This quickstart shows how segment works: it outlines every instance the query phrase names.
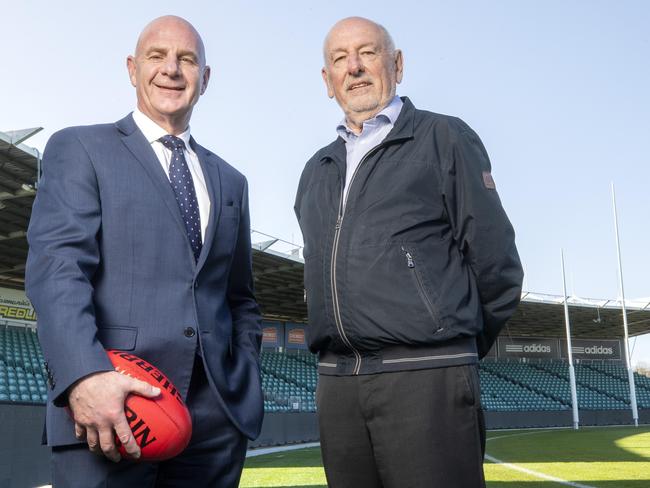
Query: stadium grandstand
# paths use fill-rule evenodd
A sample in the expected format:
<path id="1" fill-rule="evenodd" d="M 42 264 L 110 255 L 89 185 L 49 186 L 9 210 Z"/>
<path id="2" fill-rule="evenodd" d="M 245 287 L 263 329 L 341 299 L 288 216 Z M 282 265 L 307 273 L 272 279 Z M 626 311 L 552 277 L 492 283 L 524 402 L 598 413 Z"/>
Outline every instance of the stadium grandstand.
<path id="1" fill-rule="evenodd" d="M 36 193 L 40 159 L 38 151 L 23 144 L 24 140 L 40 129 L 0 133 L 0 423 L 5 438 L 17 438 L 17 430 L 29 429 L 40 436 L 47 392 L 43 359 L 36 334 L 37 318 L 24 293 L 24 273 L 27 250 L 26 232 L 33 200 Z M 303 261 L 300 247 L 269 235 L 252 231 L 253 270 L 257 296 L 264 318 L 261 362 L 266 416 L 262 434 L 253 446 L 317 440 L 314 397 L 317 379 L 317 360 L 306 347 L 307 315 L 303 285 Z M 520 307 L 480 366 L 481 395 L 488 428 L 571 426 L 572 409 L 564 318 L 564 297 L 524 292 Z M 576 386 L 581 425 L 631 424 L 632 420 L 620 301 L 585 299 L 570 297 L 568 303 L 572 334 L 572 349 L 576 372 Z M 627 302 L 630 337 L 650 333 L 650 303 Z M 650 423 L 650 378 L 634 374 L 640 423 Z M 20 471 L 21 462 L 13 449 L 10 464 Z M 17 479 L 15 472 L 9 477 L 3 467 L 0 471 L 0 487 L 4 479 Z M 32 459 L 34 455 L 22 453 Z"/>

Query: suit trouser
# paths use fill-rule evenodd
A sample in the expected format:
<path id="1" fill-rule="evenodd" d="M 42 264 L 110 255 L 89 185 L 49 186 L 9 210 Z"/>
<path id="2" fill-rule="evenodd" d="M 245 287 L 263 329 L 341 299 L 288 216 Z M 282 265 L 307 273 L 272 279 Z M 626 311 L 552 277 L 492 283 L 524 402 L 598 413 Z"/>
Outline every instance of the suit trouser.
<path id="1" fill-rule="evenodd" d="M 85 444 L 52 448 L 52 478 L 54 488 L 145 488 L 198 487 L 237 488 L 245 457 L 247 440 L 232 424 L 221 407 L 215 393 L 208 384 L 201 358 L 197 356 L 195 362 L 186 403 L 192 416 L 193 432 L 189 447 L 178 456 L 170 460 L 157 463 L 139 463 L 124 459 L 117 464 L 90 452 Z"/>
<path id="2" fill-rule="evenodd" d="M 328 485 L 334 488 L 483 488 L 485 484 L 482 464 L 485 447 L 485 428 L 480 402 L 480 389 L 477 365 L 466 365 L 442 368 L 352 376 L 338 376 L 320 375 L 317 391 L 317 403 L 322 453 Z"/>

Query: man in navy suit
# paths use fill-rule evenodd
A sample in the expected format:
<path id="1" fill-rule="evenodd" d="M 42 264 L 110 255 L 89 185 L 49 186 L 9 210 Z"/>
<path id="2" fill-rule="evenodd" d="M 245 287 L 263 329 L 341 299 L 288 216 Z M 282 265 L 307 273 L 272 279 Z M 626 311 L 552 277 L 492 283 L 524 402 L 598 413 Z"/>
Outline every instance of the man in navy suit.
<path id="1" fill-rule="evenodd" d="M 189 123 L 193 107 L 206 89 L 210 75 L 201 38 L 191 24 L 179 17 L 167 16 L 152 21 L 140 34 L 134 55 L 127 58 L 128 73 L 137 94 L 137 109 L 117 123 L 64 129 L 51 137 L 44 152 L 42 177 L 33 210 L 28 235 L 30 247 L 26 273 L 26 290 L 38 314 L 39 336 L 45 357 L 50 389 L 46 421 L 47 443 L 53 447 L 53 480 L 55 487 L 237 486 L 245 456 L 246 439 L 258 436 L 263 412 L 259 367 L 260 317 L 253 290 L 247 184 L 243 175 L 191 138 Z M 174 459 L 159 463 L 134 462 L 141 454 L 124 414 L 124 400 L 131 393 L 155 398 L 159 389 L 114 371 L 105 349 L 121 349 L 146 359 L 168 375 L 185 398 L 195 426 L 189 447 Z M 117 436 L 129 455 L 122 460 L 116 448 Z"/>

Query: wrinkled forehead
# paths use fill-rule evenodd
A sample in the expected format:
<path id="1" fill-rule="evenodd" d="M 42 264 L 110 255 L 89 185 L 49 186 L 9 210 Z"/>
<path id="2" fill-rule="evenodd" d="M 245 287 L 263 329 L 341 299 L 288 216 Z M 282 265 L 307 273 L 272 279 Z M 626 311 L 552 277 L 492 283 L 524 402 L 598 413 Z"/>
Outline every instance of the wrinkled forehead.
<path id="1" fill-rule="evenodd" d="M 136 47 L 136 55 L 143 54 L 154 49 L 160 49 L 167 50 L 172 49 L 195 54 L 198 59 L 205 63 L 205 50 L 201 38 L 196 30 L 189 23 L 171 20 L 167 21 L 154 22 L 145 27 L 138 40 Z"/>

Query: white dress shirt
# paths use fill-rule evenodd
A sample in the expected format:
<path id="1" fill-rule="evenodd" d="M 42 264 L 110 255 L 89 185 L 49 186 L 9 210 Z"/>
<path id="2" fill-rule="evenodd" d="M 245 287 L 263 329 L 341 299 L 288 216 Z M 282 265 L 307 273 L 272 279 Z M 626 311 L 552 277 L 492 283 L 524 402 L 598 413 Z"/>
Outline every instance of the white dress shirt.
<path id="1" fill-rule="evenodd" d="M 210 200 L 205 180 L 201 166 L 196 153 L 191 149 L 190 142 L 190 129 L 188 126 L 187 130 L 176 136 L 184 141 L 185 145 L 184 155 L 190 171 L 193 181 L 197 198 L 201 223 L 201 233 L 202 241 L 205 242 L 205 235 L 210 214 Z M 169 179 L 169 169 L 172 152 L 163 145 L 158 139 L 168 134 L 166 130 L 159 126 L 136 107 L 133 113 L 133 118 L 136 124 L 152 147 L 168 179 Z"/>

